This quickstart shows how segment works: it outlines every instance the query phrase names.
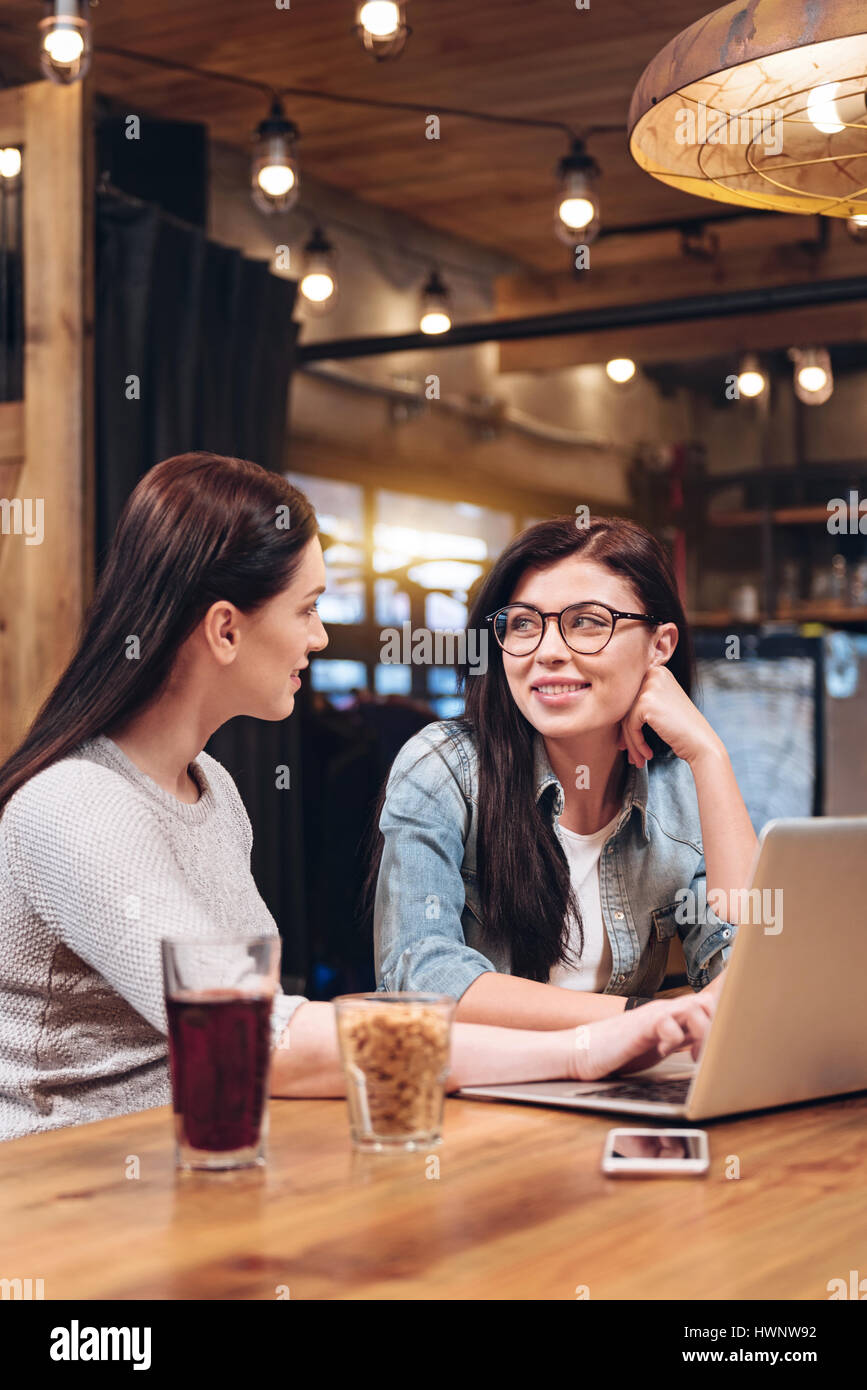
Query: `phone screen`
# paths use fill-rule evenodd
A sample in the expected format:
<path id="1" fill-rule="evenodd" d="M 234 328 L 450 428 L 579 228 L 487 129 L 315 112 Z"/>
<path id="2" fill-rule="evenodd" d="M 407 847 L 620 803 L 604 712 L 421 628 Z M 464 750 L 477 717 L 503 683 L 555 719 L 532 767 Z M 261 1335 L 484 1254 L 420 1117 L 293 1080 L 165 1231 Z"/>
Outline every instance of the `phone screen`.
<path id="1" fill-rule="evenodd" d="M 652 1133 L 635 1130 L 620 1130 L 615 1132 L 610 1153 L 610 1159 L 635 1159 L 667 1161 L 700 1159 L 702 1155 L 701 1134 L 670 1133 L 663 1130 Z"/>

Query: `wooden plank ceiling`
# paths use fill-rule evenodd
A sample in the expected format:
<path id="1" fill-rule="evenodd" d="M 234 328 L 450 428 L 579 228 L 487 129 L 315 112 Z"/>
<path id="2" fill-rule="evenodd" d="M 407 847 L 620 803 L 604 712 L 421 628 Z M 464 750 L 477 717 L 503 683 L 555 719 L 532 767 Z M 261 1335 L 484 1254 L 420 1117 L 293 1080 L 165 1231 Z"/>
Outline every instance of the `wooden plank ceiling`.
<path id="1" fill-rule="evenodd" d="M 91 11 L 95 38 L 95 88 L 144 114 L 207 122 L 213 138 L 248 149 L 250 131 L 266 112 L 256 92 L 182 73 L 169 73 L 99 51 L 101 45 L 124 48 L 283 86 L 296 85 L 338 94 L 420 102 L 433 114 L 442 105 L 565 122 L 576 128 L 620 123 L 622 132 L 595 138 L 590 147 L 603 169 L 601 192 L 605 228 L 622 228 L 721 213 L 719 206 L 671 190 L 638 170 L 627 150 L 625 121 L 632 90 L 645 65 L 667 41 L 711 7 L 700 0 L 593 0 L 586 11 L 565 0 L 411 0 L 406 14 L 413 32 L 399 61 L 377 64 L 365 55 L 352 31 L 354 0 L 293 0 L 285 11 L 270 0 L 106 0 Z M 500 126 L 442 117 L 440 142 L 425 140 L 423 115 L 373 110 L 300 97 L 287 100 L 287 112 L 300 128 L 302 166 L 319 179 L 376 204 L 414 216 L 429 225 L 514 257 L 529 269 L 554 271 L 565 268 L 570 252 L 553 236 L 554 168 L 567 143 L 556 131 Z M 2 48 L 21 62 L 35 50 L 35 0 L 0 0 L 0 22 L 20 26 L 30 37 L 1 34 Z"/>

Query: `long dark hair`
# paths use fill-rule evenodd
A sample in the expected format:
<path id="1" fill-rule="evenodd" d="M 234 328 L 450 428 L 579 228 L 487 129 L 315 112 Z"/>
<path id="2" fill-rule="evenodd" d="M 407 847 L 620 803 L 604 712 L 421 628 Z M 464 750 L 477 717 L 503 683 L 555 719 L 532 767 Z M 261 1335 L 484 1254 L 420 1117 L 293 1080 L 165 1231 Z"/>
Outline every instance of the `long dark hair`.
<path id="1" fill-rule="evenodd" d="M 251 613 L 286 587 L 298 567 L 304 547 L 317 533 L 315 514 L 309 500 L 280 475 L 249 461 L 200 452 L 174 456 L 155 465 L 140 480 L 123 508 L 74 656 L 40 710 L 21 744 L 0 768 L 0 815 L 10 797 L 23 783 L 89 739 L 120 725 L 154 698 L 169 676 L 177 651 L 213 602 L 223 598 Z M 138 639 L 138 657 L 127 659 L 130 636 Z"/>
<path id="2" fill-rule="evenodd" d="M 571 885 L 568 864 L 544 808 L 535 798 L 533 745 L 536 731 L 516 705 L 507 682 L 500 649 L 484 617 L 509 602 L 522 575 L 530 568 L 546 568 L 576 553 L 603 565 L 632 584 L 643 610 L 678 627 L 678 643 L 667 665 L 686 693 L 691 693 L 693 664 L 690 634 L 670 560 L 662 545 L 640 525 L 624 518 L 593 517 L 579 529 L 573 516 L 563 516 L 534 525 L 514 538 L 479 585 L 468 616 L 468 629 L 488 633 L 488 668 L 484 675 L 471 675 L 468 661 L 458 668 L 460 688 L 465 697 L 465 713 L 455 724 L 475 741 L 478 757 L 477 877 L 485 938 L 507 948 L 513 975 L 546 982 L 554 965 L 568 962 L 569 919 L 573 914 L 578 925 L 579 953 L 583 948 L 580 908 Z M 384 840 L 378 826 L 386 795 L 383 787 L 370 832 L 371 867 L 364 889 L 363 908 L 370 921 Z M 650 729 L 644 733 L 657 757 L 673 757 L 670 748 Z"/>

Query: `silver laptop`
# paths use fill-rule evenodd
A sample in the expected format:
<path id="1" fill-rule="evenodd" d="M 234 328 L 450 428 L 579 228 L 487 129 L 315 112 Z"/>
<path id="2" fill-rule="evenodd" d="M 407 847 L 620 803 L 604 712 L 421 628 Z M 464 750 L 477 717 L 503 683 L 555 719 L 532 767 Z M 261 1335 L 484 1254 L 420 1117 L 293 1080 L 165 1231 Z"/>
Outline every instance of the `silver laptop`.
<path id="1" fill-rule="evenodd" d="M 774 820 L 760 834 L 746 916 L 741 913 L 720 999 L 697 1064 L 688 1051 L 668 1057 L 651 1069 L 595 1082 L 560 1081 L 465 1087 L 457 1093 L 461 1097 L 514 1101 L 656 1117 L 701 1120 L 867 1090 L 867 890 L 867 817 Z"/>

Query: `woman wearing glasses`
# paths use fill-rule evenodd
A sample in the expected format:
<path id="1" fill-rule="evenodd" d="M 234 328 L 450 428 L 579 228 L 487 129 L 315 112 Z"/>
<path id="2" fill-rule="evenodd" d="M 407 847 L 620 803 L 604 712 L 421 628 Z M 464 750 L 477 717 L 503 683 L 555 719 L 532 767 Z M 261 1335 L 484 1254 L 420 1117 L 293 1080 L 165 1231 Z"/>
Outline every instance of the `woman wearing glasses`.
<path id="1" fill-rule="evenodd" d="M 196 452 L 165 460 L 140 479 L 121 516 L 76 652 L 21 744 L 0 771 L 0 1140 L 168 1104 L 171 1099 L 160 940 L 165 935 L 211 940 L 277 934 L 276 926 L 249 869 L 253 835 L 231 775 L 203 749 L 213 731 L 238 714 L 275 722 L 290 717 L 310 656 L 328 643 L 315 603 L 326 581 L 313 507 L 287 480 L 246 461 Z M 603 1020 L 587 1029 L 540 1033 L 457 1024 L 447 1085 L 566 1077 L 587 1079 L 648 1065 L 671 1051 L 701 1045 L 715 1002 L 691 999 L 662 1001 L 630 1020 Z M 344 1089 L 332 1005 L 278 992 L 273 1008 L 271 1094 L 281 1096 L 341 1095 Z M 139 639 L 131 659 L 130 633 Z"/>
<path id="2" fill-rule="evenodd" d="M 486 668 L 460 668 L 466 700 L 464 718 L 430 724 L 406 744 L 395 761 L 381 799 L 369 894 L 373 898 L 377 987 L 388 990 L 437 990 L 455 995 L 461 1020 L 540 1030 L 599 1020 L 647 1001 L 662 984 L 672 936 L 681 937 L 691 988 L 716 996 L 737 928 L 739 893 L 748 883 L 756 839 L 724 746 L 690 698 L 691 657 L 688 629 L 669 561 L 659 543 L 642 527 L 621 518 L 592 518 L 585 527 L 565 516 L 530 527 L 507 547 L 479 588 L 468 626 L 489 631 Z"/>

